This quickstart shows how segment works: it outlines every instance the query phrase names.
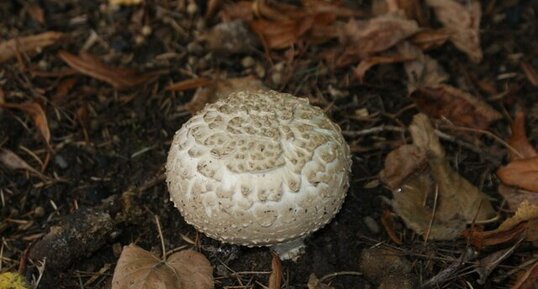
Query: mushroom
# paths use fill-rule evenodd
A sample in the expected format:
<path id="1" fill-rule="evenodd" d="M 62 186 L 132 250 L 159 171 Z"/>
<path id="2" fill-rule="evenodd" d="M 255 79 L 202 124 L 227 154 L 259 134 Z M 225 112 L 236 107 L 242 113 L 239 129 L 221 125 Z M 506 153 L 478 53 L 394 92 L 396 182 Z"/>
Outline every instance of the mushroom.
<path id="1" fill-rule="evenodd" d="M 304 247 L 302 239 L 326 224 L 337 214 L 344 200 L 349 184 L 349 175 L 351 164 L 350 150 L 343 137 L 340 128 L 328 118 L 320 108 L 310 105 L 306 99 L 270 90 L 248 90 L 234 92 L 199 111 L 176 132 L 169 153 L 166 166 L 167 183 L 171 199 L 184 217 L 185 221 L 210 237 L 228 243 L 249 246 L 271 246 L 283 260 L 297 258 Z"/>

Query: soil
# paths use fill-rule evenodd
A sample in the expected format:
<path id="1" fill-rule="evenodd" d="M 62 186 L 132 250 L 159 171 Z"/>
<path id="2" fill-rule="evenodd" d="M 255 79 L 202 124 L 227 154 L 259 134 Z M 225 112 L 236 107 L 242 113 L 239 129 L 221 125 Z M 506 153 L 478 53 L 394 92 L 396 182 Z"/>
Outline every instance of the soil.
<path id="1" fill-rule="evenodd" d="M 217 18 L 204 20 L 205 3 L 160 0 L 148 1 L 144 4 L 113 9 L 105 1 L 38 0 L 34 1 L 0 1 L 0 39 L 5 40 L 46 31 L 66 32 L 70 36 L 37 54 L 5 62 L 0 68 L 0 88 L 7 102 L 36 101 L 44 107 L 52 137 L 48 149 L 29 117 L 19 110 L 0 109 L 0 147 L 14 152 L 49 178 L 42 179 L 25 171 L 0 166 L 1 217 L 0 228 L 2 243 L 0 271 L 19 271 L 29 278 L 38 276 L 37 264 L 28 257 L 41 254 L 53 258 L 45 268 L 39 288 L 110 288 L 111 277 L 122 246 L 134 243 L 159 255 L 160 241 L 154 217 L 158 215 L 167 249 L 194 248 L 207 256 L 214 268 L 215 288 L 260 288 L 268 284 L 272 255 L 268 248 L 249 248 L 223 244 L 200 234 L 185 222 L 171 203 L 161 175 L 173 133 L 191 116 L 184 108 L 196 91 L 169 92 L 164 89 L 168 84 L 199 76 L 214 78 L 218 75 L 230 78 L 256 74 L 241 64 L 248 55 L 263 69 L 262 81 L 271 88 L 309 97 L 312 103 L 320 106 L 346 131 L 359 131 L 382 125 L 406 125 L 417 110 L 409 100 L 402 65 L 381 65 L 371 69 L 362 84 L 355 80 L 349 68 L 322 73 L 328 67 L 316 57 L 324 45 L 305 47 L 294 67 L 277 76 L 276 64 L 284 62 L 284 52 L 275 52 L 270 62 L 262 47 L 252 52 L 221 56 L 208 50 L 200 38 L 201 33 L 219 22 Z M 403 241 L 401 245 L 393 244 L 380 223 L 383 213 L 391 208 L 386 201 L 392 194 L 376 182 L 387 152 L 410 139 L 399 132 L 380 131 L 359 136 L 346 136 L 354 154 L 350 189 L 342 210 L 331 223 L 307 238 L 306 252 L 297 262 L 283 261 L 283 288 L 306 288 L 310 274 L 321 276 L 341 272 L 329 282 L 334 288 L 359 289 L 376 287 L 361 276 L 346 273 L 359 271 L 359 257 L 362 249 L 382 244 L 397 248 L 413 263 L 413 273 L 422 283 L 457 261 L 466 249 L 465 240 L 426 243 L 396 219 L 395 230 Z M 538 67 L 537 14 L 538 6 L 536 1 L 511 1 L 500 3 L 485 1 L 481 28 L 484 61 L 475 65 L 451 45 L 444 45 L 428 53 L 444 65 L 453 81 L 472 87 L 476 79 L 487 81 L 506 94 L 492 95 L 486 100 L 505 116 L 490 129 L 504 140 L 509 132 L 510 117 L 516 104 L 532 109 L 537 91 L 524 78 L 517 60 L 525 60 Z M 135 88 L 117 90 L 105 82 L 75 73 L 62 73 L 68 66 L 56 56 L 61 49 L 76 54 L 83 49 L 114 66 L 128 67 L 144 73 L 158 71 L 157 79 Z M 496 192 L 495 168 L 499 165 L 478 152 L 467 149 L 454 142 L 443 141 L 449 159 L 458 172 L 491 196 L 498 208 L 503 200 Z M 51 247 L 32 249 L 53 226 L 65 227 L 71 221 L 74 235 L 94 232 L 84 240 L 69 239 L 63 255 L 50 255 Z M 454 274 L 446 288 L 495 288 L 507 288 L 506 283 L 489 281 L 484 285 L 477 284 L 478 274 Z M 497 276 L 519 263 L 528 251 L 511 257 Z M 358 1 L 352 5 L 368 11 L 370 3 Z M 369 114 L 366 118 L 357 117 L 357 110 L 366 108 Z M 473 135 L 496 148 L 500 148 L 493 140 Z M 100 213 L 105 215 L 103 223 L 92 218 Z M 41 24 L 35 11 L 42 11 L 44 18 Z M 196 11 L 188 11 L 188 3 L 195 3 Z M 536 140 L 536 129 L 530 129 L 530 138 Z M 538 116 L 530 114 L 531 124 Z M 503 161 L 501 153 L 494 160 Z M 503 72 L 507 78 L 497 79 Z"/>

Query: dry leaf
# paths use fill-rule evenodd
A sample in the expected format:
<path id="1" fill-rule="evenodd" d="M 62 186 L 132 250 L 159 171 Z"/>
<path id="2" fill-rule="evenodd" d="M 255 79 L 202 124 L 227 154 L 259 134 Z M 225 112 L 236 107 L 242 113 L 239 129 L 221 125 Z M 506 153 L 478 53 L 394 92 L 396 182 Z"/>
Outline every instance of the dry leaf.
<path id="1" fill-rule="evenodd" d="M 510 137 L 507 141 L 508 144 L 520 154 L 515 154 L 512 150 L 508 150 L 509 154 L 509 160 L 515 160 L 521 158 L 528 158 L 533 157 L 538 155 L 537 151 L 534 148 L 530 143 L 527 137 L 525 129 L 525 113 L 522 111 L 517 111 L 514 120 L 512 124 L 512 133 Z"/>
<path id="2" fill-rule="evenodd" d="M 422 0 L 390 0 L 385 2 L 391 3 L 388 5 L 393 7 L 389 7 L 389 11 L 394 11 L 398 9 L 403 11 L 408 19 L 412 19 L 417 21 L 421 26 L 426 26 L 428 21 L 427 14 L 423 5 Z"/>
<path id="3" fill-rule="evenodd" d="M 269 277 L 269 280 L 268 289 L 279 289 L 281 288 L 282 276 L 282 267 L 280 259 L 278 255 L 277 254 L 273 254 L 272 259 L 272 271 Z"/>
<path id="4" fill-rule="evenodd" d="M 526 201 L 532 204 L 538 204 L 538 193 L 536 192 L 527 191 L 514 187 L 502 184 L 498 185 L 498 191 L 503 197 L 507 202 L 510 209 L 516 210 L 520 205 L 522 203 Z"/>
<path id="5" fill-rule="evenodd" d="M 214 288 L 212 273 L 213 269 L 207 259 L 200 253 L 190 250 L 183 250 L 175 253 L 170 256 L 164 261 L 156 257 L 152 254 L 134 245 L 130 245 L 124 247 L 115 269 L 112 284 L 112 289 L 210 289 Z"/>
<path id="6" fill-rule="evenodd" d="M 425 87 L 420 87 L 411 93 L 410 96 L 414 101 L 420 110 L 432 117 L 439 118 L 445 118 L 457 125 L 479 129 L 485 129 L 494 121 L 500 119 L 502 115 L 485 102 L 466 92 L 449 85 L 441 84 Z"/>
<path id="7" fill-rule="evenodd" d="M 22 159 L 16 154 L 10 150 L 0 148 L 0 161 L 3 165 L 12 170 L 24 170 L 29 172 L 40 178 L 41 180 L 45 181 L 49 179 L 49 178 L 37 170 L 32 167 Z"/>
<path id="8" fill-rule="evenodd" d="M 406 19 L 393 14 L 388 14 L 367 20 L 356 20 L 352 19 L 342 26 L 339 32 L 340 36 L 340 40 L 347 48 L 346 53 L 364 57 L 373 53 L 384 51 L 416 33 L 419 29 L 417 23 L 413 20 Z"/>
<path id="9" fill-rule="evenodd" d="M 497 170 L 497 174 L 503 183 L 508 185 L 515 186 L 520 188 L 538 193 L 538 156 L 528 158 L 515 160 L 502 167 Z"/>
<path id="10" fill-rule="evenodd" d="M 397 46 L 398 50 L 401 55 L 404 55 L 413 60 L 404 63 L 404 67 L 408 79 L 407 84 L 408 91 L 412 92 L 413 91 L 420 87 L 438 85 L 448 80 L 449 76 L 436 60 L 426 55 L 417 47 L 406 40 Z"/>
<path id="11" fill-rule="evenodd" d="M 416 114 L 409 128 L 413 139 L 413 145 L 417 148 L 411 149 L 409 145 L 403 146 L 390 154 L 385 161 L 385 167 L 381 173 L 382 179 L 393 191 L 393 209 L 404 221 L 409 228 L 429 239 L 446 240 L 458 237 L 468 224 L 476 220 L 486 220 L 495 214 L 486 195 L 481 192 L 465 179 L 455 172 L 444 158 L 445 153 L 427 116 L 423 114 Z M 427 164 L 425 169 L 423 165 L 422 151 L 425 152 Z M 400 170 L 402 175 L 397 175 Z"/>
<path id="12" fill-rule="evenodd" d="M 412 271 L 413 266 L 403 255 L 401 251 L 387 247 L 380 246 L 371 248 L 363 249 L 361 252 L 359 263 L 359 270 L 363 273 L 365 278 L 376 284 L 383 283 L 386 278 L 391 275 L 395 275 L 403 277 Z"/>
<path id="13" fill-rule="evenodd" d="M 416 58 L 403 55 L 387 55 L 385 56 L 374 56 L 368 57 L 362 60 L 357 67 L 353 71 L 355 77 L 362 83 L 365 75 L 368 70 L 372 67 L 379 64 L 386 64 L 404 62 L 413 60 Z"/>
<path id="14" fill-rule="evenodd" d="M 78 56 L 69 53 L 65 51 L 61 51 L 57 54 L 61 59 L 74 69 L 83 74 L 106 82 L 118 89 L 125 89 L 143 84 L 152 79 L 156 76 L 151 74 L 145 75 L 140 75 L 133 70 L 130 69 L 113 67 L 106 64 L 96 57 L 87 53 L 82 53 Z"/>
<path id="15" fill-rule="evenodd" d="M 25 8 L 26 8 L 28 13 L 34 21 L 35 21 L 40 24 L 44 24 L 45 22 L 45 15 L 43 9 L 36 3 L 31 3 L 29 2 L 25 4 Z"/>
<path id="16" fill-rule="evenodd" d="M 129 6 L 141 4 L 144 1 L 142 0 L 109 0 L 109 4 L 111 5 L 115 5 L 120 6 L 120 5 Z"/>
<path id="17" fill-rule="evenodd" d="M 538 261 L 536 261 L 523 273 L 518 275 L 520 276 L 518 278 L 515 282 L 510 288 L 511 289 L 535 289 L 537 288 L 538 280 Z"/>
<path id="18" fill-rule="evenodd" d="M 26 102 L 21 104 L 10 103 L 6 103 L 0 104 L 0 107 L 4 108 L 15 109 L 21 110 L 30 116 L 33 120 L 34 124 L 45 141 L 48 146 L 51 136 L 47 118 L 45 112 L 40 104 L 36 102 Z"/>
<path id="19" fill-rule="evenodd" d="M 450 37 L 451 33 L 445 29 L 436 29 L 438 30 L 430 29 L 425 29 L 416 33 L 410 40 L 411 42 L 422 50 L 426 50 L 442 46 Z"/>
<path id="20" fill-rule="evenodd" d="M 204 87 L 212 83 L 213 81 L 207 78 L 195 78 L 191 79 L 188 79 L 168 85 L 165 89 L 169 91 L 182 91 L 194 89 L 201 87 Z"/>
<path id="21" fill-rule="evenodd" d="M 184 108 L 192 114 L 193 114 L 200 110 L 208 103 L 212 103 L 221 98 L 226 96 L 232 92 L 240 90 L 253 90 L 266 89 L 261 81 L 251 76 L 246 77 L 221 80 L 214 80 L 209 86 L 198 88 L 191 101 L 184 105 Z"/>
<path id="22" fill-rule="evenodd" d="M 470 60 L 476 63 L 481 62 L 483 55 L 480 45 L 479 28 L 480 24 L 481 12 L 480 2 L 473 0 L 463 3 L 453 0 L 426 0 L 425 3 L 433 9 L 438 19 L 449 32 L 451 32 L 450 37 L 451 42 L 461 51 L 467 54 Z"/>
<path id="23" fill-rule="evenodd" d="M 516 240 L 521 236 L 524 236 L 525 240 L 531 242 L 538 241 L 538 205 L 529 203 L 530 202 L 524 201 L 519 207 L 514 215 L 506 220 L 495 230 L 482 232 L 478 231 L 470 230 L 466 232 L 466 235 L 469 239 L 472 245 L 478 248 L 506 243 Z"/>
<path id="24" fill-rule="evenodd" d="M 16 38 L 0 43 L 0 63 L 4 62 L 10 59 L 15 57 L 19 53 L 28 53 L 40 51 L 40 50 L 57 42 L 62 38 L 64 34 L 59 32 L 49 31 L 40 34 Z"/>
<path id="25" fill-rule="evenodd" d="M 520 65 L 530 83 L 534 86 L 537 87 L 538 85 L 538 73 L 534 68 L 533 66 L 526 62 L 521 62 Z"/>

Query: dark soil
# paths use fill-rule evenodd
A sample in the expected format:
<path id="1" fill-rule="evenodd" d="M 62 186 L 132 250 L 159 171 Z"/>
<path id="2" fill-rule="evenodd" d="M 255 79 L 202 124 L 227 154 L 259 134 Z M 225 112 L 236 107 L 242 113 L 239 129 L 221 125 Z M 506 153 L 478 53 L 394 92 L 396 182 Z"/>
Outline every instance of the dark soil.
<path id="1" fill-rule="evenodd" d="M 190 16 L 181 1 L 153 0 L 141 5 L 111 10 L 105 1 L 48 0 L 24 1 L 0 1 L 0 41 L 51 30 L 65 32 L 69 37 L 37 54 L 5 62 L 0 67 L 0 88 L 8 102 L 37 101 L 45 108 L 52 136 L 50 151 L 45 145 L 30 118 L 21 111 L 0 109 L 0 147 L 14 152 L 51 179 L 44 181 L 22 170 L 13 170 L 0 165 L 1 218 L 0 231 L 2 238 L 1 271 L 20 271 L 28 277 L 37 276 L 37 266 L 29 258 L 30 249 L 53 226 L 82 220 L 72 219 L 75 212 L 86 209 L 88 213 L 103 212 L 110 215 L 110 228 L 79 243 L 68 243 L 72 250 L 49 261 L 39 288 L 109 288 L 112 274 L 122 246 L 133 243 L 159 254 L 160 242 L 154 215 L 160 217 L 166 248 L 194 247 L 208 257 L 214 268 L 216 288 L 260 288 L 268 282 L 272 255 L 268 248 L 249 248 L 226 245 L 199 234 L 185 222 L 170 201 L 165 184 L 160 177 L 173 134 L 191 115 L 181 107 L 192 97 L 194 91 L 172 93 L 163 89 L 170 83 L 199 76 L 214 78 L 218 74 L 230 78 L 254 74 L 240 64 L 248 54 L 266 71 L 262 79 L 268 87 L 311 98 L 311 102 L 326 109 L 329 115 L 346 131 L 358 131 L 382 125 L 406 125 L 417 111 L 407 97 L 404 74 L 400 65 L 381 65 L 370 70 L 363 85 L 354 79 L 350 68 L 320 73 L 327 66 L 315 57 L 324 46 L 309 46 L 296 62 L 297 67 L 279 80 L 274 78 L 274 64 L 283 62 L 283 54 L 275 51 L 273 63 L 268 61 L 262 48 L 251 53 L 222 56 L 212 53 L 198 40 L 201 33 L 218 22 L 218 18 L 204 21 L 205 1 L 196 1 L 198 10 Z M 400 133 L 383 131 L 347 139 L 354 153 L 351 186 L 343 208 L 331 223 L 308 238 L 306 253 L 296 262 L 283 262 L 283 288 L 305 288 L 310 274 L 320 277 L 331 273 L 357 270 L 361 249 L 386 243 L 402 251 L 413 264 L 413 272 L 422 283 L 452 264 L 466 249 L 465 240 L 425 243 L 397 220 L 395 229 L 403 240 L 403 245 L 392 244 L 379 222 L 385 209 L 390 209 L 384 199 L 390 197 L 390 191 L 375 183 L 387 153 L 405 141 Z M 506 117 L 494 125 L 492 131 L 504 140 L 508 134 L 508 126 L 516 104 L 535 108 L 530 121 L 538 119 L 536 104 L 537 90 L 526 81 L 518 65 L 519 60 L 526 60 L 538 67 L 537 1 L 483 2 L 482 45 L 485 56 L 481 64 L 472 64 L 451 45 L 445 45 L 429 53 L 445 66 L 453 83 L 461 83 L 476 90 L 476 79 L 487 81 L 506 94 L 485 98 Z M 67 67 L 56 55 L 60 49 L 76 54 L 86 45 L 88 51 L 112 65 L 132 68 L 142 72 L 159 71 L 158 79 L 136 88 L 118 91 L 106 83 L 78 74 L 61 75 Z M 443 142 L 452 165 L 464 176 L 491 196 L 499 207 L 503 204 L 501 198 L 496 192 L 495 168 L 500 164 L 452 142 Z M 505 283 L 489 281 L 484 285 L 477 285 L 477 274 L 456 274 L 445 288 L 468 288 L 465 281 L 477 288 L 507 288 Z M 335 288 L 370 288 L 374 286 L 360 276 L 343 274 L 334 278 L 330 285 Z M 65 96 L 58 97 L 58 86 L 65 86 L 66 79 L 74 79 L 74 84 Z M 528 251 L 512 257 L 502 272 L 519 263 Z M 40 23 L 30 14 L 35 5 L 44 12 L 44 22 Z M 365 119 L 358 118 L 354 112 L 365 107 L 371 115 Z M 499 145 L 479 135 L 475 136 L 494 148 Z M 497 79 L 498 74 L 514 72 L 514 77 Z M 94 44 L 87 45 L 92 33 L 98 37 Z M 358 7 L 367 10 L 370 4 L 359 1 Z M 530 138 L 536 140 L 536 129 L 529 129 Z M 125 192 L 129 192 L 130 205 L 124 203 Z M 151 33 L 144 35 L 143 30 L 151 27 Z M 50 156 L 45 166 L 38 163 Z M 494 160 L 503 161 L 501 154 Z"/>

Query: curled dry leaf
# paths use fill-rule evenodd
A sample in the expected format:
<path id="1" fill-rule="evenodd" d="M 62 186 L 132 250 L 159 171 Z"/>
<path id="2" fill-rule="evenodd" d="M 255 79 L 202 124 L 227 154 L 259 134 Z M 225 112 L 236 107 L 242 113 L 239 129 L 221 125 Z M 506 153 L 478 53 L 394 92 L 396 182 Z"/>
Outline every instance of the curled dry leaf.
<path id="1" fill-rule="evenodd" d="M 214 286 L 212 274 L 213 269 L 207 259 L 200 253 L 190 250 L 183 250 L 173 254 L 163 261 L 152 254 L 134 245 L 130 245 L 124 247 L 115 269 L 112 284 L 112 289 L 183 289 L 187 288 L 192 289 L 212 289 Z"/>
<path id="2" fill-rule="evenodd" d="M 78 56 L 72 54 L 65 51 L 59 51 L 58 56 L 71 67 L 81 73 L 106 82 L 118 89 L 125 89 L 143 84 L 156 77 L 154 74 L 141 75 L 130 69 L 113 67 L 106 64 L 96 57 L 87 53 L 82 53 Z"/>
<path id="3" fill-rule="evenodd" d="M 282 267 L 281 263 L 280 258 L 277 254 L 273 254 L 272 259 L 272 271 L 269 277 L 269 280 L 268 289 L 281 289 L 282 275 Z"/>
<path id="4" fill-rule="evenodd" d="M 422 50 L 426 50 L 442 46 L 450 37 L 451 33 L 445 29 L 436 29 L 438 30 L 430 29 L 425 29 L 416 33 L 410 40 L 411 42 Z"/>
<path id="5" fill-rule="evenodd" d="M 528 158 L 515 160 L 502 167 L 497 170 L 497 174 L 503 183 L 509 185 L 538 193 L 538 156 Z"/>
<path id="6" fill-rule="evenodd" d="M 452 86 L 443 84 L 438 84 L 425 87 L 420 87 L 412 92 L 410 96 L 414 101 L 419 109 L 423 112 L 432 117 L 439 118 L 445 118 L 457 125 L 479 129 L 485 129 L 493 122 L 501 118 L 502 115 L 485 102 L 474 96 L 466 92 Z"/>
<path id="7" fill-rule="evenodd" d="M 409 128 L 413 139 L 413 145 L 402 146 L 389 154 L 385 161 L 385 166 L 381 174 L 381 179 L 393 192 L 393 198 L 392 205 L 394 210 L 404 221 L 409 228 L 429 239 L 446 240 L 458 237 L 468 224 L 476 220 L 485 220 L 494 215 L 493 209 L 486 195 L 479 190 L 451 168 L 445 158 L 445 153 L 427 116 L 423 114 L 416 114 Z"/>
<path id="8" fill-rule="evenodd" d="M 479 29 L 481 14 L 481 9 L 479 1 L 474 0 L 463 3 L 455 0 L 426 0 L 425 3 L 433 9 L 438 19 L 450 33 L 450 40 L 458 49 L 466 54 L 470 60 L 476 63 L 481 62 L 483 55 L 480 45 Z"/>
<path id="9" fill-rule="evenodd" d="M 208 103 L 212 103 L 221 98 L 226 96 L 230 93 L 237 90 L 253 90 L 266 89 L 261 81 L 251 76 L 230 79 L 218 80 L 213 80 L 212 83 L 204 87 L 200 87 L 195 93 L 191 101 L 184 105 L 184 108 L 188 111 L 193 114 L 204 107 Z"/>
<path id="10" fill-rule="evenodd" d="M 464 233 L 469 239 L 472 245 L 478 248 L 482 248 L 488 246 L 496 245 L 514 241 L 521 237 L 530 242 L 538 241 L 538 205 L 524 201 L 519 207 L 514 215 L 503 222 L 497 229 L 490 231 L 481 231 L 469 230 Z"/>
<path id="11" fill-rule="evenodd" d="M 383 56 L 374 56 L 368 57 L 362 60 L 359 64 L 354 70 L 353 72 L 356 78 L 362 83 L 365 75 L 368 70 L 372 67 L 379 64 L 384 64 L 397 63 L 409 61 L 414 60 L 414 57 L 407 56 L 403 55 L 387 55 Z"/>
<path id="12" fill-rule="evenodd" d="M 498 185 L 498 191 L 501 196 L 507 201 L 508 205 L 512 210 L 516 210 L 521 204 L 526 201 L 532 204 L 538 204 L 538 192 L 528 191 L 514 187 L 502 184 Z"/>
<path id="13" fill-rule="evenodd" d="M 522 111 L 517 111 L 514 120 L 512 124 L 512 132 L 510 138 L 506 141 L 511 147 L 517 151 L 515 154 L 512 150 L 509 150 L 509 159 L 514 160 L 522 158 L 528 158 L 533 157 L 538 155 L 536 150 L 530 143 L 527 137 L 525 126 L 525 113 Z"/>
<path id="14" fill-rule="evenodd" d="M 212 80 L 211 80 L 207 78 L 195 78 L 193 79 L 188 79 L 168 85 L 165 89 L 169 91 L 182 91 L 199 88 L 200 87 L 204 87 L 212 83 Z"/>
<path id="15" fill-rule="evenodd" d="M 40 104 L 36 102 L 26 102 L 21 104 L 11 103 L 0 103 L 0 108 L 16 109 L 24 112 L 30 116 L 33 120 L 34 124 L 45 141 L 48 146 L 51 136 L 47 118 L 45 112 Z"/>
<path id="16" fill-rule="evenodd" d="M 339 33 L 342 44 L 346 46 L 346 54 L 351 54 L 356 55 L 362 58 L 373 53 L 384 51 L 419 31 L 419 25 L 413 20 L 409 20 L 394 14 L 387 14 L 368 20 L 359 20 L 351 19 L 345 25 L 341 26 Z"/>
<path id="17" fill-rule="evenodd" d="M 4 62 L 12 58 L 16 57 L 18 53 L 27 53 L 36 52 L 46 47 L 54 44 L 58 42 L 65 34 L 59 32 L 49 31 L 40 34 L 16 38 L 0 43 L 0 63 Z"/>

